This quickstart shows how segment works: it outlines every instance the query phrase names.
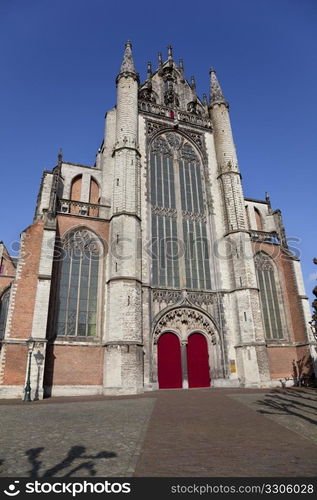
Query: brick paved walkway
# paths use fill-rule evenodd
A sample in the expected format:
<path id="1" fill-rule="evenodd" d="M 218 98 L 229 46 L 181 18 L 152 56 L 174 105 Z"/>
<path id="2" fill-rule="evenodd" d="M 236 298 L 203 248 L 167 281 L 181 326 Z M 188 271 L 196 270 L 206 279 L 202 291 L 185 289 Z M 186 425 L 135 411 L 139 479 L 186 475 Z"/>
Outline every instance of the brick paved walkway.
<path id="1" fill-rule="evenodd" d="M 150 421 L 142 453 L 135 472 L 135 476 L 163 476 L 184 477 L 188 476 L 221 477 L 266 476 L 270 477 L 283 476 L 315 476 L 317 472 L 317 447 L 315 443 L 298 433 L 298 426 L 294 432 L 277 423 L 263 413 L 258 413 L 257 407 L 252 409 L 238 400 L 251 397 L 253 401 L 260 400 L 259 410 L 271 412 L 272 408 L 261 402 L 268 399 L 264 391 L 250 391 L 218 389 L 214 390 L 201 389 L 186 391 L 161 391 Z M 307 424 L 312 433 L 316 432 L 317 416 L 316 391 L 312 397 L 312 406 L 315 412 L 312 422 Z M 304 421 L 301 417 L 285 413 L 284 418 L 290 427 L 296 424 L 291 420 Z M 273 392 L 269 399 L 274 400 L 280 393 Z M 307 400 L 299 397 L 299 407 Z"/>
<path id="2" fill-rule="evenodd" d="M 63 476 L 91 476 L 124 477 L 133 476 L 198 477 L 311 476 L 317 476 L 317 391 L 308 389 L 269 391 L 233 389 L 195 389 L 186 391 L 178 390 L 168 390 L 127 397 L 59 398 L 30 403 L 0 401 L 0 476 L 52 477 Z"/>

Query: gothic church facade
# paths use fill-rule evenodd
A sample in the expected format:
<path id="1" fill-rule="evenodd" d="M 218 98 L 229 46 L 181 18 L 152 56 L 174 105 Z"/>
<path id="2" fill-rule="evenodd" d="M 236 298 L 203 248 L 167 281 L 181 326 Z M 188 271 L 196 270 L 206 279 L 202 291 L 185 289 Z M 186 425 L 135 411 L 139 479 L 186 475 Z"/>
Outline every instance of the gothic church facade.
<path id="1" fill-rule="evenodd" d="M 245 198 L 230 124 L 229 109 L 214 71 L 210 70 L 210 97 L 198 98 L 193 77 L 190 83 L 185 79 L 183 61 L 176 65 L 170 46 L 166 62 L 159 53 L 158 67 L 154 72 L 149 62 L 146 81 L 141 84 L 134 65 L 131 43 L 127 41 L 120 71 L 117 77 L 117 104 L 107 113 L 104 139 L 93 166 L 67 162 L 59 154 L 57 166 L 43 173 L 33 223 L 22 232 L 20 254 L 17 262 L 0 245 L 0 356 L 0 397 L 23 398 L 28 381 L 32 400 L 51 395 L 130 394 L 161 388 L 224 387 L 269 387 L 280 384 L 280 379 L 292 377 L 294 366 L 308 366 L 316 351 L 308 327 L 310 315 L 298 258 L 289 250 L 280 211 L 272 209 L 269 197 L 263 200 Z"/>

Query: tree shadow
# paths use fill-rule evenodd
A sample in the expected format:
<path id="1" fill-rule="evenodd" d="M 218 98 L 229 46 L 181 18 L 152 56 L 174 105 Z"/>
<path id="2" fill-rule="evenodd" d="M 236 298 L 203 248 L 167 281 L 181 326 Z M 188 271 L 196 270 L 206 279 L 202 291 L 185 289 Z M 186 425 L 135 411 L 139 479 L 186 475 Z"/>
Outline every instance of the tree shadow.
<path id="1" fill-rule="evenodd" d="M 257 405 L 266 407 L 267 409 L 262 408 L 257 410 L 258 413 L 270 415 L 288 415 L 300 418 L 301 419 L 314 425 L 317 425 L 317 420 L 312 419 L 308 416 L 304 415 L 298 411 L 302 404 L 298 403 L 299 408 L 297 407 L 295 402 L 290 399 L 283 400 L 282 398 L 276 395 L 272 395 L 271 397 L 267 397 L 256 402 Z M 315 412 L 316 415 L 316 409 Z"/>
<path id="2" fill-rule="evenodd" d="M 287 402 L 290 407 L 292 407 L 297 408 L 295 407 L 303 408 L 305 409 L 307 413 L 311 413 L 316 414 L 317 412 L 317 406 L 313 406 L 304 402 L 300 400 L 295 400 L 291 399 L 293 395 L 283 394 L 279 393 L 272 396 L 275 400 L 279 400 L 282 402 Z"/>
<path id="3" fill-rule="evenodd" d="M 61 471 L 65 471 L 65 475 L 60 475 L 60 477 L 71 477 L 76 472 L 82 470 L 86 470 L 90 476 L 95 476 L 97 472 L 95 468 L 95 461 L 99 459 L 108 459 L 116 457 L 118 455 L 113 452 L 102 451 L 94 455 L 90 455 L 86 454 L 86 448 L 83 446 L 72 446 L 68 452 L 67 456 L 60 462 L 45 471 L 40 476 L 40 470 L 43 464 L 42 460 L 39 460 L 40 456 L 44 449 L 44 447 L 35 448 L 27 450 L 25 453 L 32 467 L 29 471 L 29 477 L 33 477 L 37 478 L 42 477 L 52 477 L 57 475 Z M 65 470 L 72 466 L 74 462 L 80 460 L 82 461 L 72 469 L 67 471 Z"/>
<path id="4" fill-rule="evenodd" d="M 295 388 L 295 389 L 290 388 L 288 389 L 286 388 L 281 391 L 281 389 L 275 390 L 273 391 L 274 393 L 283 394 L 297 398 L 313 401 L 317 401 L 317 392 L 316 390 L 312 388 L 308 389 L 310 391 L 308 392 L 304 389 L 299 389 Z M 308 396 L 313 396 L 315 395 L 315 397 L 310 397 Z M 315 394 L 314 393 L 313 391 L 315 391 Z"/>

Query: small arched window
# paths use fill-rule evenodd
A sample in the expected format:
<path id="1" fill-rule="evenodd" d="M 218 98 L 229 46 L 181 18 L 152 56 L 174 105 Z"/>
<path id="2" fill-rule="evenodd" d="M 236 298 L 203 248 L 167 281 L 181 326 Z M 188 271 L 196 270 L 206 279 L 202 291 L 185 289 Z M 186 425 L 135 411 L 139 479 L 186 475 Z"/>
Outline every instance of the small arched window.
<path id="1" fill-rule="evenodd" d="M 77 175 L 72 181 L 70 193 L 70 199 L 73 201 L 80 201 L 81 199 L 82 176 L 83 175 Z M 73 204 L 72 203 L 70 212 L 73 214 L 79 214 L 80 212 L 80 207 L 75 204 Z"/>
<path id="2" fill-rule="evenodd" d="M 6 326 L 8 309 L 10 296 L 10 289 L 4 292 L 0 298 L 0 339 L 1 341 L 4 337 Z"/>
<path id="3" fill-rule="evenodd" d="M 62 253 L 59 274 L 59 283 L 58 287 L 56 312 L 57 316 L 56 327 L 57 336 L 95 337 L 97 333 L 98 293 L 98 282 L 101 275 L 102 256 L 102 246 L 100 240 L 91 232 L 85 229 L 72 231 L 62 242 Z"/>
<path id="4" fill-rule="evenodd" d="M 91 177 L 90 183 L 89 202 L 92 204 L 99 204 L 100 200 L 100 192 L 98 183 Z M 99 213 L 99 209 L 96 207 L 90 207 L 89 210 L 89 215 L 92 216 L 98 217 Z"/>
<path id="5" fill-rule="evenodd" d="M 258 284 L 260 291 L 261 305 L 266 337 L 268 339 L 281 339 L 284 337 L 282 324 L 280 307 L 277 289 L 278 285 L 276 282 L 274 268 L 274 264 L 269 256 L 262 252 L 258 252 L 255 257 L 255 264 Z"/>
<path id="6" fill-rule="evenodd" d="M 254 211 L 256 223 L 257 229 L 258 231 L 262 231 L 264 230 L 263 226 L 263 222 L 262 217 L 259 210 L 258 209 L 254 207 Z"/>

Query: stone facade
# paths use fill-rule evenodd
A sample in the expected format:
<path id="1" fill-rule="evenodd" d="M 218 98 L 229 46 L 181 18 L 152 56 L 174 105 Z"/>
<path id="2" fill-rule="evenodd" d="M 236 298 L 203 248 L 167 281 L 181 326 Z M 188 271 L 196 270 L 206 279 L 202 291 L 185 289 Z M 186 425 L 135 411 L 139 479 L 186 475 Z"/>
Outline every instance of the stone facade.
<path id="1" fill-rule="evenodd" d="M 141 85 L 133 63 L 131 42 L 127 42 L 120 72 L 117 78 L 117 105 L 106 114 L 105 136 L 93 166 L 65 162 L 60 153 L 53 171 L 44 171 L 32 225 L 22 231 L 20 255 L 17 264 L 0 243 L 0 295 L 2 326 L 0 364 L 0 397 L 24 397 L 26 383 L 30 384 L 32 400 L 51 395 L 132 394 L 173 385 L 172 377 L 178 380 L 177 387 L 212 386 L 270 387 L 300 375 L 311 374 L 316 358 L 316 343 L 308 330 L 309 310 L 298 259 L 289 250 L 280 211 L 273 211 L 268 195 L 264 201 L 245 198 L 230 122 L 229 109 L 214 71 L 210 70 L 210 100 L 198 98 L 194 78 L 190 83 L 185 79 L 183 64 L 176 65 L 170 46 L 166 62 L 160 57 L 157 71 L 149 63 L 146 81 Z"/>

